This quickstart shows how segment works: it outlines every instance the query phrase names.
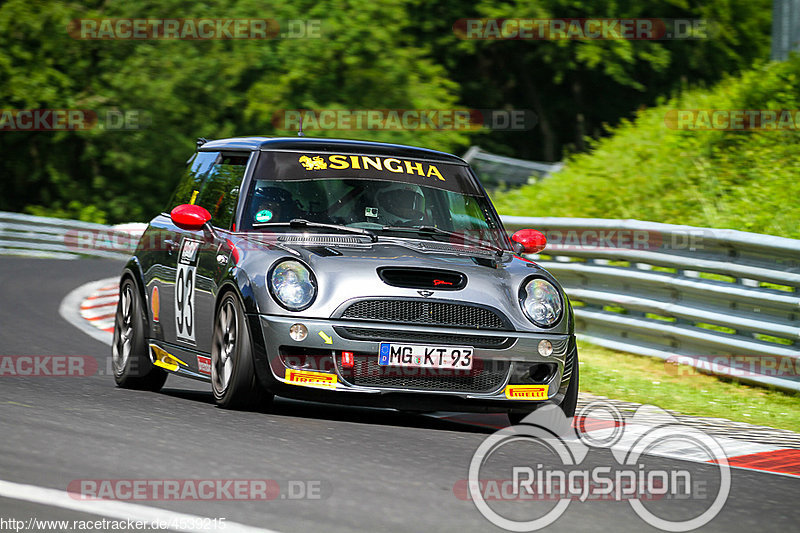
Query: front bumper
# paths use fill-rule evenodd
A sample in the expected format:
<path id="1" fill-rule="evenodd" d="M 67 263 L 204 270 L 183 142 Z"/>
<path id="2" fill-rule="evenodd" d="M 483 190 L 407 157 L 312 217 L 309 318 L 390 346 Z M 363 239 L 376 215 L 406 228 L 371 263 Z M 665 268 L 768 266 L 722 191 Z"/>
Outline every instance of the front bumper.
<path id="1" fill-rule="evenodd" d="M 576 351 L 574 335 L 463 329 L 329 319 L 325 320 L 252 314 L 249 319 L 255 342 L 256 372 L 263 385 L 277 395 L 306 400 L 419 410 L 445 410 L 503 412 L 510 410 L 532 410 L 544 403 L 560 404 L 566 392 Z M 400 367 L 377 367 L 380 342 L 395 342 L 409 344 L 473 346 L 473 371 L 463 379 L 446 377 L 437 381 L 437 370 Z M 535 385 L 547 393 L 536 400 L 508 399 L 505 389 L 510 385 Z M 304 341 L 294 341 L 289 334 L 290 326 L 302 323 L 309 331 Z M 324 379 L 299 382 L 290 378 L 293 371 L 309 372 Z M 356 369 L 343 367 L 341 360 L 343 351 L 355 353 Z M 554 350 L 550 356 L 539 355 L 537 346 L 545 338 L 552 343 Z M 547 370 L 533 378 L 528 375 L 533 368 Z"/>

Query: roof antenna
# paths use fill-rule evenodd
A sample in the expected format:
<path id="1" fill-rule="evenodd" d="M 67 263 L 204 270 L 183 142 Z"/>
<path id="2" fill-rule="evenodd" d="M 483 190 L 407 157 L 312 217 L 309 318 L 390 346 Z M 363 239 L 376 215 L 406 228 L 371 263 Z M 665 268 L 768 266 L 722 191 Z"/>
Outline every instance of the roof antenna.
<path id="1" fill-rule="evenodd" d="M 298 137 L 303 137 L 305 136 L 302 128 L 303 120 L 302 114 L 301 113 L 299 120 L 300 120 L 299 124 Z"/>

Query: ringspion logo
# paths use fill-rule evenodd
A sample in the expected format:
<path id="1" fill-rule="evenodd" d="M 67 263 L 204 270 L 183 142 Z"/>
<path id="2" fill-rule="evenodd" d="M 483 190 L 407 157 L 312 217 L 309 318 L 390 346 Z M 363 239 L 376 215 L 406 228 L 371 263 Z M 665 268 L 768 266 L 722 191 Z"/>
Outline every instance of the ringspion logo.
<path id="1" fill-rule="evenodd" d="M 599 501 L 626 502 L 645 523 L 665 531 L 682 532 L 702 527 L 716 517 L 726 502 L 731 487 L 731 476 L 725 452 L 716 440 L 698 429 L 681 424 L 667 412 L 653 406 L 641 406 L 628 421 L 615 406 L 607 402 L 591 402 L 572 419 L 577 422 L 575 429 L 558 406 L 546 405 L 530 414 L 518 425 L 502 429 L 487 437 L 479 446 L 470 461 L 468 479 L 455 482 L 452 490 L 457 498 L 472 501 L 479 513 L 494 525 L 509 531 L 530 532 L 542 529 L 552 524 L 562 516 L 573 501 Z M 666 468 L 658 456 L 671 446 L 685 450 L 719 471 L 717 479 L 694 479 L 691 471 L 676 465 Z M 607 465 L 585 459 L 596 448 L 604 449 L 614 458 Z M 607 421 L 604 428 L 588 431 L 586 420 Z M 490 505 L 497 501 L 524 503 L 512 513 L 510 506 Z M 646 505 L 652 499 L 672 503 L 672 507 Z M 695 505 L 689 514 L 685 513 L 687 499 Z M 656 427 L 639 421 L 659 419 Z M 547 460 L 541 460 L 541 453 L 547 453 Z"/>

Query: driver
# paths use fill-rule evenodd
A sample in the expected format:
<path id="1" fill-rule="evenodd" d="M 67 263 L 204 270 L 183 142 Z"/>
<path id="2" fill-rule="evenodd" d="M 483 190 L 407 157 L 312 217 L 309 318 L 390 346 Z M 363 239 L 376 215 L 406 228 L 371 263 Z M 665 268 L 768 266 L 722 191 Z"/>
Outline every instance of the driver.
<path id="1" fill-rule="evenodd" d="M 425 198 L 420 187 L 412 184 L 394 183 L 378 191 L 375 197 L 379 215 L 387 226 L 413 226 L 421 224 L 425 216 Z"/>

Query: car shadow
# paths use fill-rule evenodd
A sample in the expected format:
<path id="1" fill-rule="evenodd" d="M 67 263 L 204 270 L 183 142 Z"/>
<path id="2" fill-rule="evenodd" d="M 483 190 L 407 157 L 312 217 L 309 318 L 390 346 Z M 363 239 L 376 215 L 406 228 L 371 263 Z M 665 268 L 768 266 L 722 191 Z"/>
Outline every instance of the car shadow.
<path id="1" fill-rule="evenodd" d="M 508 425 L 508 419 L 505 414 L 441 412 L 422 413 L 402 411 L 392 409 L 330 404 L 276 397 L 270 409 L 261 412 L 274 416 L 323 420 L 413 428 L 488 434 Z M 211 391 L 206 391 L 172 388 L 163 388 L 159 394 L 214 406 L 214 399 Z"/>

